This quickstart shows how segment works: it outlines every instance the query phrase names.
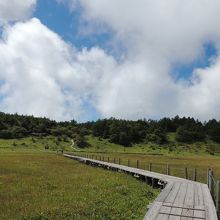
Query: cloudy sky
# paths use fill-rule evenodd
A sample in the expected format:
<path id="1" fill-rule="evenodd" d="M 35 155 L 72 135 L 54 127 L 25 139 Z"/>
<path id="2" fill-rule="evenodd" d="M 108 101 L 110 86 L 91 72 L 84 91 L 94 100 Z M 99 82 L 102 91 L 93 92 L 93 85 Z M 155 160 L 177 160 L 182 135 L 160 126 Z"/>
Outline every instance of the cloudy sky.
<path id="1" fill-rule="evenodd" d="M 0 0 L 0 111 L 23 114 L 32 114 L 36 116 L 44 116 L 58 120 L 69 120 L 74 118 L 79 121 L 94 120 L 98 118 L 111 117 L 130 119 L 172 117 L 176 115 L 185 116 L 192 116 L 201 120 L 206 120 L 212 118 L 220 119 L 220 0 L 193 0 L 189 1 L 177 0 L 53 0 Z"/>

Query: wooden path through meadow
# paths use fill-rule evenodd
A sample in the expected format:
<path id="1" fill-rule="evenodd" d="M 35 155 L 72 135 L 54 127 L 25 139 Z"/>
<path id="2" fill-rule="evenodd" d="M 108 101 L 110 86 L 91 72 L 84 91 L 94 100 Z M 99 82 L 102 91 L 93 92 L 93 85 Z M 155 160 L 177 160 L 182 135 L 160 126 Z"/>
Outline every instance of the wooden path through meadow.
<path id="1" fill-rule="evenodd" d="M 155 187 L 160 187 L 162 190 L 160 194 L 153 203 L 149 207 L 149 209 L 144 218 L 144 220 L 218 220 L 213 200 L 207 185 L 201 183 L 188 180 L 172 176 L 157 173 L 144 170 L 102 161 L 66 154 L 64 156 L 93 166 L 97 166 L 112 170 L 125 172 L 141 179 Z"/>

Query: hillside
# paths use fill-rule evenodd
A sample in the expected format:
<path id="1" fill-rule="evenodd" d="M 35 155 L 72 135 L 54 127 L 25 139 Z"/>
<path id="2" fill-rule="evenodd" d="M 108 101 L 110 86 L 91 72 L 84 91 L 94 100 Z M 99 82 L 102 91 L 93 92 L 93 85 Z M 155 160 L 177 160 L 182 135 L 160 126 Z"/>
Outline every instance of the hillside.
<path id="1" fill-rule="evenodd" d="M 15 115 L 10 114 L 0 113 L 0 144 L 1 148 L 29 148 L 50 150 L 57 151 L 55 150 L 106 152 L 154 153 L 166 154 L 179 153 L 183 154 L 186 153 L 218 154 L 220 151 L 220 122 L 213 119 L 207 122 L 203 123 L 192 118 L 181 118 L 177 116 L 174 118 L 164 118 L 158 121 L 152 120 L 140 120 L 136 121 L 120 120 L 114 118 L 99 120 L 95 122 L 78 123 L 75 121 L 58 122 L 45 118 L 39 118 L 32 116 Z"/>

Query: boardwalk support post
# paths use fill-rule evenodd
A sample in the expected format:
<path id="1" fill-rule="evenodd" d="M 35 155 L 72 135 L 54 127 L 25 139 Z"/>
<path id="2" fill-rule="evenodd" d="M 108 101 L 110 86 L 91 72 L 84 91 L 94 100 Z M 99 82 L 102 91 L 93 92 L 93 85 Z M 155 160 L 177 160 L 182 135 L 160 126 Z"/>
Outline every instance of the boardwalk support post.
<path id="1" fill-rule="evenodd" d="M 185 179 L 188 179 L 188 169 L 189 168 L 185 167 Z"/>
<path id="2" fill-rule="evenodd" d="M 150 163 L 149 166 L 149 171 L 152 171 L 152 163 Z"/>
<path id="3" fill-rule="evenodd" d="M 157 179 L 152 178 L 152 187 L 155 188 L 156 188 L 157 183 Z"/>
<path id="4" fill-rule="evenodd" d="M 213 198 L 213 193 L 214 189 L 213 184 L 214 186 L 213 182 L 213 178 L 212 180 L 213 176 L 213 170 L 209 169 L 208 170 L 207 181 L 208 187 Z"/>
<path id="5" fill-rule="evenodd" d="M 167 166 L 167 175 L 170 175 L 170 167 L 168 163 Z"/>
<path id="6" fill-rule="evenodd" d="M 193 181 L 197 181 L 197 170 L 198 169 L 194 168 L 193 177 Z"/>
<path id="7" fill-rule="evenodd" d="M 137 168 L 139 168 L 139 160 L 137 160 Z"/>
<path id="8" fill-rule="evenodd" d="M 220 211 L 220 181 L 217 181 L 216 192 L 216 208 L 217 214 L 219 217 Z"/>

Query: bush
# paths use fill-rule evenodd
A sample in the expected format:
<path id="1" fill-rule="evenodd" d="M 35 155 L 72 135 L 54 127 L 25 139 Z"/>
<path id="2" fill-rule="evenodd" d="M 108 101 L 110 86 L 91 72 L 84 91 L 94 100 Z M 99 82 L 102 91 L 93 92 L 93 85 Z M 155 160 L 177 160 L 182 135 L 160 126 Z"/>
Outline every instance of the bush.
<path id="1" fill-rule="evenodd" d="M 210 155 L 214 155 L 215 153 L 215 147 L 211 145 L 212 146 L 207 147 L 206 152 L 210 154 Z"/>
<path id="2" fill-rule="evenodd" d="M 36 143 L 36 141 L 32 136 L 32 139 L 31 139 L 33 143 Z"/>
<path id="3" fill-rule="evenodd" d="M 63 135 L 63 137 L 62 137 L 64 142 L 68 142 L 68 138 L 67 135 Z"/>
<path id="4" fill-rule="evenodd" d="M 76 135 L 75 139 L 74 140 L 75 144 L 80 148 L 84 148 L 89 146 L 89 145 L 86 140 L 84 136 L 80 135 Z"/>
<path id="5" fill-rule="evenodd" d="M 8 139 L 21 138 L 25 137 L 27 134 L 27 130 L 25 128 L 16 126 L 12 126 L 14 127 L 3 130 L 0 131 L 0 138 Z"/>
<path id="6" fill-rule="evenodd" d="M 153 133 L 148 134 L 146 138 L 147 138 L 148 141 L 153 142 L 160 145 L 166 144 L 168 142 L 167 137 L 165 132 L 159 129 L 155 129 L 153 132 Z"/>
<path id="7" fill-rule="evenodd" d="M 177 130 L 176 139 L 178 142 L 190 143 L 194 141 L 193 133 L 189 131 L 183 127 L 179 127 Z"/>
<path id="8" fill-rule="evenodd" d="M 220 143 L 220 125 L 217 126 L 211 130 L 209 132 L 210 139 L 216 142 Z"/>
<path id="9" fill-rule="evenodd" d="M 204 141 L 206 136 L 202 128 L 200 127 L 193 127 L 189 128 L 186 126 L 181 126 L 177 129 L 176 140 L 179 142 L 188 143 L 192 143 L 198 141 Z"/>
<path id="10" fill-rule="evenodd" d="M 46 145 L 45 145 L 44 149 L 45 147 L 45 151 L 46 150 L 50 149 L 49 148 L 48 144 Z"/>

